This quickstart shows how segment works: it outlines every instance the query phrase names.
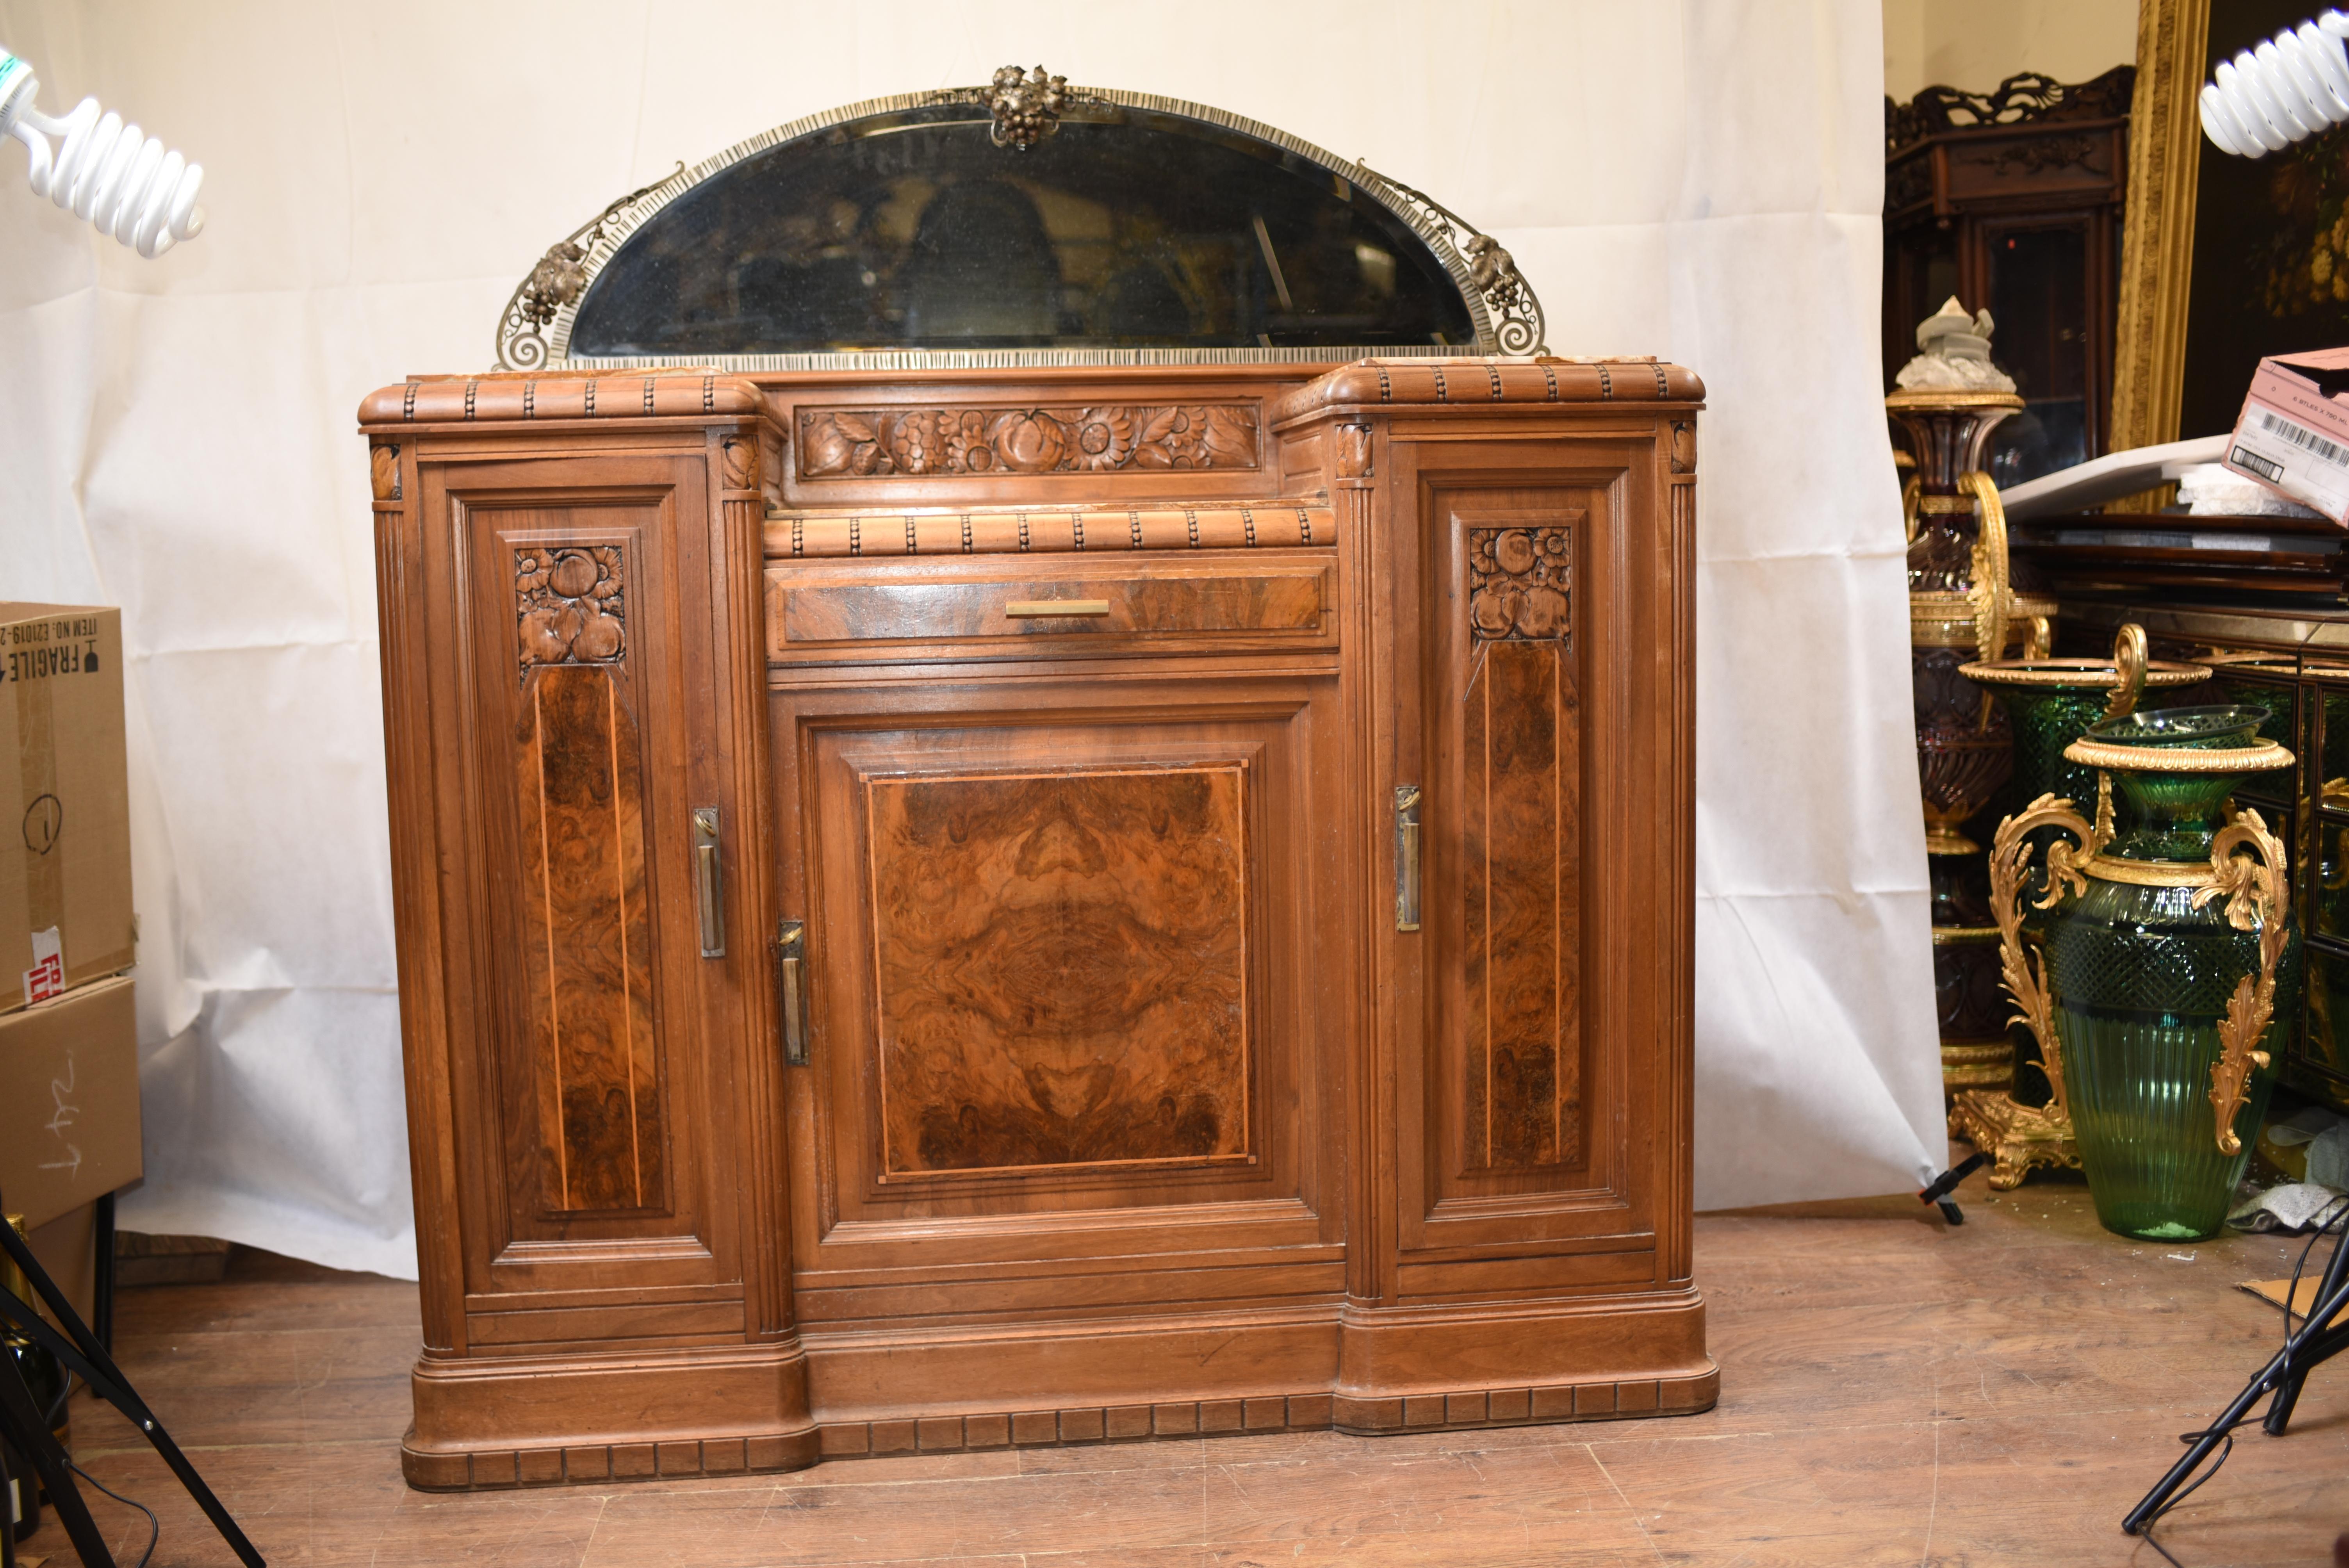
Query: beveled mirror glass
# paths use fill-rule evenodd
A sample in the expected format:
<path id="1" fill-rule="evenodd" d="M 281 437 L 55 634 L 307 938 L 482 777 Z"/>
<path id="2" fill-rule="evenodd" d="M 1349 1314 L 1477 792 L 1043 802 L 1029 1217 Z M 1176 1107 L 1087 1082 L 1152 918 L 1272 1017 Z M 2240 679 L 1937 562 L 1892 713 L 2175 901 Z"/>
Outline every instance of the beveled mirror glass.
<path id="1" fill-rule="evenodd" d="M 1339 359 L 1359 354 L 1523 352 L 1538 347 L 1539 310 L 1500 247 L 1428 199 L 1278 131 L 1197 105 L 1067 87 L 1058 78 L 1006 68 L 994 85 L 862 104 L 778 129 L 622 201 L 550 252 L 508 305 L 499 356 L 510 368 L 692 363 L 782 368 L 818 364 Z"/>

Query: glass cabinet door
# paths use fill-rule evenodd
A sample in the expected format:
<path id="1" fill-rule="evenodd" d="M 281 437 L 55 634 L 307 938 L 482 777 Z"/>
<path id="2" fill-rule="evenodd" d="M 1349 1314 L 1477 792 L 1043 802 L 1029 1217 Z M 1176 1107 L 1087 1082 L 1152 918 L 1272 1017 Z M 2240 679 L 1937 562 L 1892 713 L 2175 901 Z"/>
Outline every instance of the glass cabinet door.
<path id="1" fill-rule="evenodd" d="M 2086 219 L 2074 217 L 2044 224 L 1984 225 L 1983 246 L 1989 306 L 1996 323 L 1996 362 L 2013 377 L 2027 406 L 1993 431 L 1987 456 L 1991 473 L 2002 489 L 2072 466 L 2098 454 L 2100 444 L 2094 430 Z"/>

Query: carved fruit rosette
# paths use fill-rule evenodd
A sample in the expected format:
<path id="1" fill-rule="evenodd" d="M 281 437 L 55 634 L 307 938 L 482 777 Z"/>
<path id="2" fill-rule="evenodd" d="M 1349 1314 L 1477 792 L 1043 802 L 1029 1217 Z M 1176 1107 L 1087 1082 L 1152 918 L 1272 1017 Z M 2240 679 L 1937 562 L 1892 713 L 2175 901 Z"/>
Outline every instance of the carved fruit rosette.
<path id="1" fill-rule="evenodd" d="M 2021 1021 L 2036 1038 L 2054 1096 L 2048 1113 L 2068 1118 L 2102 1223 L 2119 1233 L 2159 1241 L 2198 1240 L 2219 1233 L 2273 1079 L 2271 1036 L 2296 983 L 2298 936 L 2291 913 L 2284 847 L 2255 811 L 2229 810 L 2230 791 L 2244 775 L 2293 766 L 2290 751 L 2256 736 L 2264 710 L 2235 707 L 2152 710 L 2099 723 L 2065 750 L 2065 759 L 2101 775 L 2096 821 L 2084 820 L 2070 800 L 2044 793 L 1999 826 L 1989 861 L 2002 976 Z M 2044 913 L 2044 936 L 2034 942 L 2023 924 L 2025 902 Z M 2035 898 L 2026 884 L 2035 847 L 2045 870 Z M 2114 822 L 2116 786 L 2123 819 Z"/>

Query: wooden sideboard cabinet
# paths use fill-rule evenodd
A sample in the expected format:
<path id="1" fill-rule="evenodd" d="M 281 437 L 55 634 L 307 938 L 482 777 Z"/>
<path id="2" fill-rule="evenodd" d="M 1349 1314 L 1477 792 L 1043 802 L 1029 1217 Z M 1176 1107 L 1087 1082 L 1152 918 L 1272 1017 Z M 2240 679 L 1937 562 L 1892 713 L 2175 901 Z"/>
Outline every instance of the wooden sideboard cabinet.
<path id="1" fill-rule="evenodd" d="M 1423 358 L 1345 364 L 419 378 L 368 397 L 404 1037 L 425 1329 L 404 1464 L 412 1485 L 440 1489 L 793 1468 L 823 1457 L 1296 1428 L 1382 1432 L 1703 1409 L 1717 1391 L 1690 1264 L 1694 375 L 1666 364 Z"/>

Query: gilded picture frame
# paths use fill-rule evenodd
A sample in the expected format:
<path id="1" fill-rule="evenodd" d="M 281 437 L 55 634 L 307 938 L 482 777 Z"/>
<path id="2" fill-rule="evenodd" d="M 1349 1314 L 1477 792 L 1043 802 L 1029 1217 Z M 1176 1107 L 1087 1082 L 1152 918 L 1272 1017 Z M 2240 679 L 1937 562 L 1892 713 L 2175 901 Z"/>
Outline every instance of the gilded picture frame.
<path id="1" fill-rule="evenodd" d="M 2124 214 L 2108 449 L 2118 450 L 2178 439 L 2182 397 L 2199 155 L 2199 95 L 2207 52 L 2210 0 L 2140 0 L 2136 83 L 2132 105 L 2128 179 Z"/>

